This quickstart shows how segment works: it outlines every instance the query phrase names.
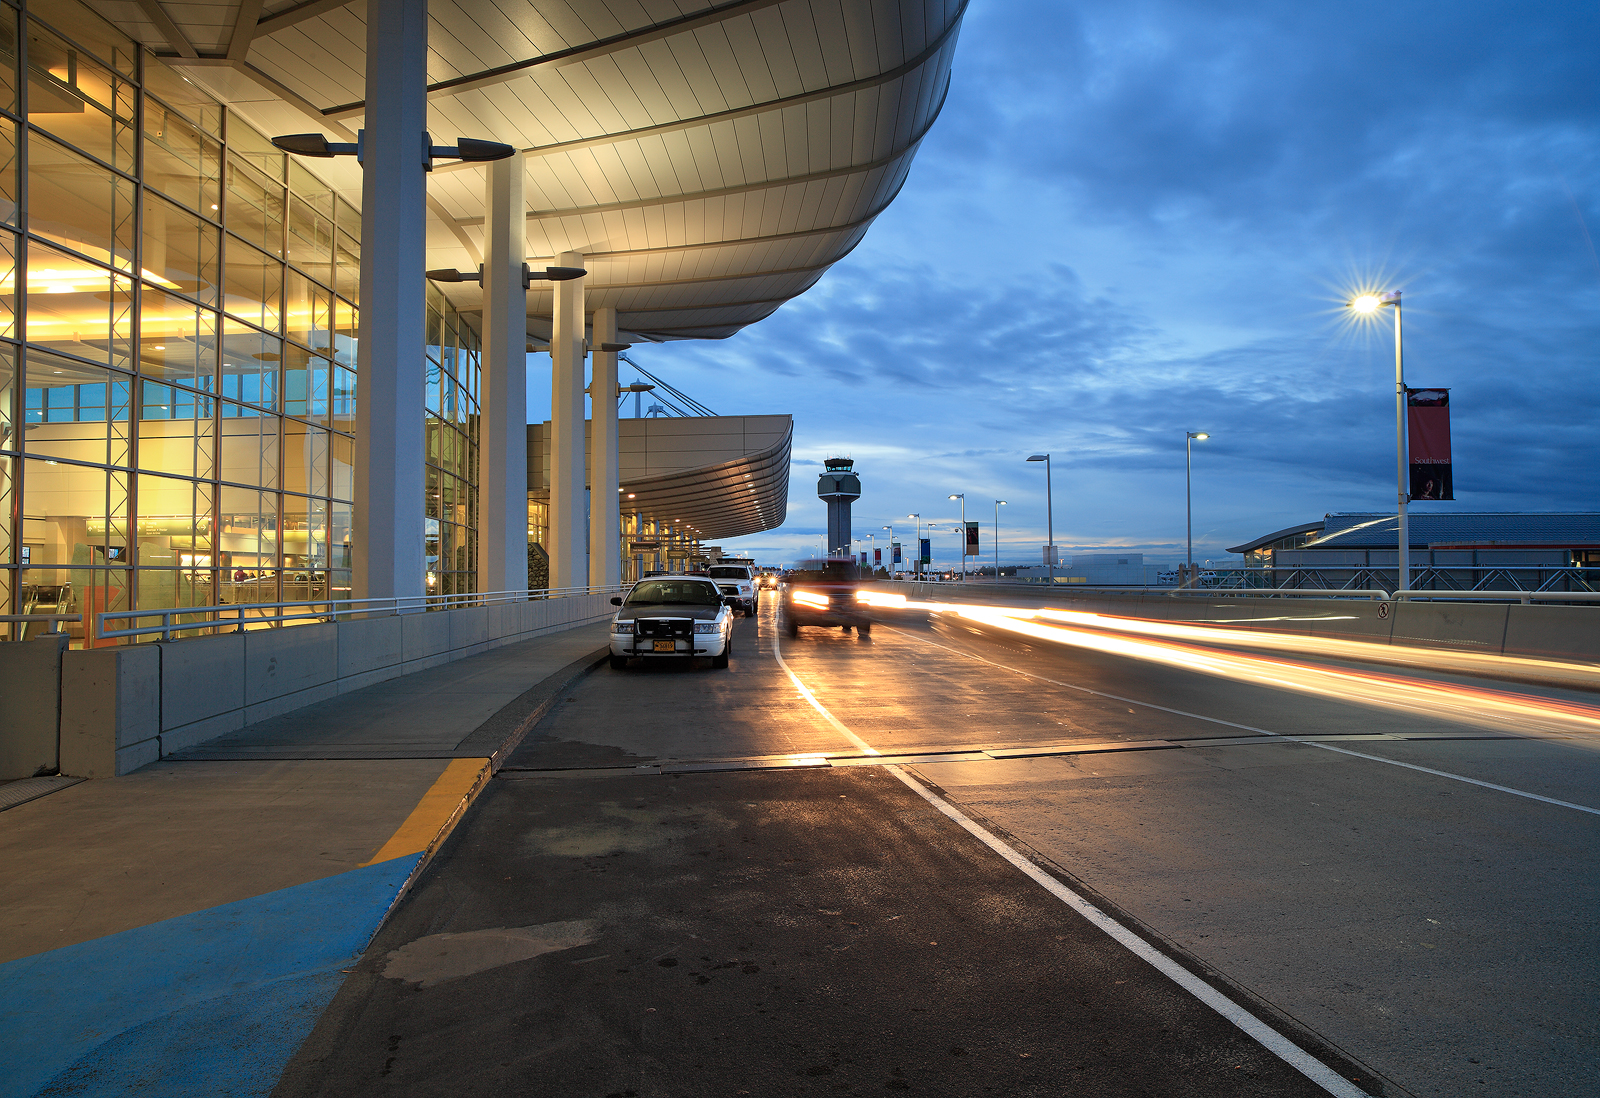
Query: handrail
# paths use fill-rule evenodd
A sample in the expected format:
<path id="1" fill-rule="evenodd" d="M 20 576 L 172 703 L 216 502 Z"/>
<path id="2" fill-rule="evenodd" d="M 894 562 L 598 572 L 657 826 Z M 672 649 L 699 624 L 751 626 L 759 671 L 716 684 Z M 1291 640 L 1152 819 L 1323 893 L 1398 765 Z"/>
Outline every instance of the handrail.
<path id="1" fill-rule="evenodd" d="M 322 599 L 249 604 L 219 604 L 208 606 L 156 608 L 145 610 L 111 611 L 96 615 L 97 636 L 102 639 L 159 635 L 161 640 L 171 640 L 173 631 L 218 630 L 229 627 L 236 632 L 244 632 L 248 625 L 272 625 L 295 621 L 335 621 L 353 615 L 387 616 L 426 611 L 535 601 L 592 594 L 618 593 L 627 589 L 627 585 L 615 585 L 533 589 L 518 591 L 449 593 L 430 595 L 358 599 Z M 113 630 L 105 628 L 113 618 L 132 623 L 128 628 Z M 172 621 L 199 615 L 213 615 L 212 621 Z M 138 625 L 136 619 L 160 617 L 160 624 Z M 245 611 L 292 611 L 246 616 Z"/>
<path id="2" fill-rule="evenodd" d="M 917 580 L 913 581 L 942 589 L 956 589 L 974 591 L 996 588 L 1014 588 L 1033 593 L 1040 590 L 1068 596 L 1091 597 L 1101 594 L 1136 594 L 1141 595 L 1223 597 L 1358 597 L 1376 601 L 1390 601 L 1393 596 L 1383 589 L 1337 588 L 1243 588 L 1221 587 L 1158 587 L 1154 586 L 1120 587 L 1034 583 L 985 581 L 963 585 L 955 582 Z"/>
<path id="3" fill-rule="evenodd" d="M 82 620 L 82 614 L 74 614 L 60 613 L 53 614 L 0 615 L 0 623 L 18 623 L 25 624 L 30 622 L 41 621 L 49 623 L 52 627 L 40 636 L 57 636 L 62 635 L 56 625 L 61 622 L 78 622 Z"/>
<path id="4" fill-rule="evenodd" d="M 1493 601 L 1515 601 L 1525 605 L 1534 602 L 1600 602 L 1600 592 L 1540 591 L 1507 590 L 1499 591 L 1466 591 L 1442 589 L 1400 590 L 1394 596 L 1397 601 L 1453 601 L 1470 600 Z"/>

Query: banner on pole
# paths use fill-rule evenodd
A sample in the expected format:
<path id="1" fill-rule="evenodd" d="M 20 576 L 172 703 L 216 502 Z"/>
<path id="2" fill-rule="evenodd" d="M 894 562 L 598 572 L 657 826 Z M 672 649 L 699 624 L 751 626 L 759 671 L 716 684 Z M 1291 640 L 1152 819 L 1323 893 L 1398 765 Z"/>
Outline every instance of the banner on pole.
<path id="1" fill-rule="evenodd" d="M 1411 500 L 1453 500 L 1453 486 L 1449 405 L 1449 388 L 1407 388 L 1407 396 L 1410 496 Z"/>
<path id="2" fill-rule="evenodd" d="M 882 561 L 882 556 L 883 550 L 876 548 L 873 551 L 873 563 L 876 565 L 881 565 Z"/>
<path id="3" fill-rule="evenodd" d="M 965 556 L 981 556 L 979 548 L 979 523 L 975 521 L 968 521 L 966 525 Z"/>
<path id="4" fill-rule="evenodd" d="M 891 542 L 891 562 L 897 565 L 902 563 L 902 548 L 900 542 Z"/>
<path id="5" fill-rule="evenodd" d="M 920 563 L 925 564 L 931 563 L 931 540 L 928 538 L 921 538 L 919 547 Z"/>

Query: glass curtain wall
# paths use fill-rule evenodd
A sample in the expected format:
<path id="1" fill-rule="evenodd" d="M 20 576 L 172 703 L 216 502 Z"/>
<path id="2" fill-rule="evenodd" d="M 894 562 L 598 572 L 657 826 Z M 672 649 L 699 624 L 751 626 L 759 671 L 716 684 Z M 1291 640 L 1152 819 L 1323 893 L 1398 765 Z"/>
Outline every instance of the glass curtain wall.
<path id="1" fill-rule="evenodd" d="M 75 647 L 107 643 L 94 635 L 93 615 L 105 611 L 340 598 L 350 587 L 360 245 L 358 212 L 226 108 L 72 0 L 54 0 L 25 14 L 0 1 L 0 605 L 9 613 L 81 613 L 85 622 L 68 627 Z M 429 296 L 428 493 L 430 583 L 447 592 L 472 589 L 478 380 L 478 339 L 436 290 Z M 45 629 L 0 626 L 0 638 L 16 639 Z"/>

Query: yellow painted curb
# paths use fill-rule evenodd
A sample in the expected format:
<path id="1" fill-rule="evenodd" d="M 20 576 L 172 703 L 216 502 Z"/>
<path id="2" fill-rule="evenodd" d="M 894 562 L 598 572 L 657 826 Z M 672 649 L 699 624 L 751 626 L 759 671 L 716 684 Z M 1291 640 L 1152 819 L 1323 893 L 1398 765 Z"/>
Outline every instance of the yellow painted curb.
<path id="1" fill-rule="evenodd" d="M 363 867 L 400 857 L 424 852 L 436 841 L 441 839 L 454 818 L 480 783 L 488 774 L 490 760 L 486 758 L 462 758 L 452 760 L 405 820 L 384 845 Z"/>

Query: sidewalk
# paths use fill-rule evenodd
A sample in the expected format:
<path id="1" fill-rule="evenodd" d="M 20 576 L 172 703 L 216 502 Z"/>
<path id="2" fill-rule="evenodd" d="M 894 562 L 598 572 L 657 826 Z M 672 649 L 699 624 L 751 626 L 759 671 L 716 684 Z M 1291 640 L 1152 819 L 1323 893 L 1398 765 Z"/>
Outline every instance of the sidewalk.
<path id="1" fill-rule="evenodd" d="M 567 685 L 603 660 L 607 638 L 603 623 L 555 633 L 383 683 L 257 724 L 122 777 L 79 783 L 0 813 L 0 1063 L 0 1096 L 156 1092 L 163 1095 L 266 1093 L 379 925 L 509 748 L 548 708 Z"/>

